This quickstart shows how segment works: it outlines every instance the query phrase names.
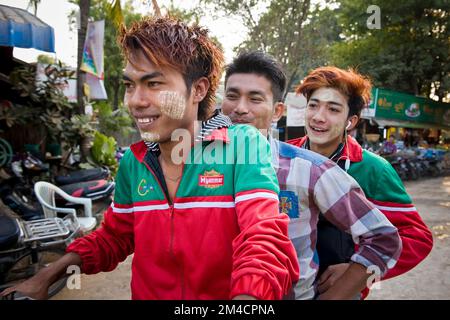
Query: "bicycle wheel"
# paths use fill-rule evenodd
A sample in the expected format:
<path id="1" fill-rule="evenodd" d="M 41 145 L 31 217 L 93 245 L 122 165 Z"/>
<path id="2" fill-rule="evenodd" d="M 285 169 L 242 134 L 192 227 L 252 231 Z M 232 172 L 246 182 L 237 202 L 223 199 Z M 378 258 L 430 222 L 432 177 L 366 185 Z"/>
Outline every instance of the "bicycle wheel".
<path id="1" fill-rule="evenodd" d="M 46 249 L 48 250 L 38 251 L 38 261 L 36 262 L 33 261 L 31 252 L 25 255 L 18 260 L 16 262 L 8 272 L 5 278 L 6 282 L 11 286 L 31 277 L 35 274 L 41 269 L 49 265 L 57 260 L 62 257 L 65 253 L 65 251 L 61 249 Z M 67 277 L 65 277 L 58 280 L 49 287 L 48 294 L 49 298 L 53 296 L 66 286 Z"/>

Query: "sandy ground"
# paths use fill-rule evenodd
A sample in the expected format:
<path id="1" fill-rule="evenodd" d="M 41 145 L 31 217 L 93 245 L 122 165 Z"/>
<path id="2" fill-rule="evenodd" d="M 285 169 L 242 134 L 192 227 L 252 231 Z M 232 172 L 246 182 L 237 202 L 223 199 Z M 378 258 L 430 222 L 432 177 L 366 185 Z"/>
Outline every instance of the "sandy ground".
<path id="1" fill-rule="evenodd" d="M 416 182 L 409 182 L 405 183 L 406 188 L 413 199 L 414 203 L 425 222 L 433 232 L 434 246 L 428 257 L 412 270 L 405 274 L 398 277 L 380 282 L 380 290 L 373 290 L 368 299 L 450 299 L 450 175 L 445 178 L 436 178 L 423 180 Z"/>
<path id="2" fill-rule="evenodd" d="M 450 299 L 450 176 L 445 177 L 425 179 L 412 182 L 406 182 L 405 185 L 423 219 L 433 232 L 434 242 L 434 247 L 431 253 L 424 261 L 411 271 L 399 277 L 381 282 L 380 289 L 372 291 L 367 299 Z M 52 299 L 56 300 L 71 299 L 131 299 L 129 286 L 130 280 L 131 258 L 130 257 L 119 265 L 117 269 L 111 272 L 88 276 L 81 274 L 81 290 L 65 288 Z"/>

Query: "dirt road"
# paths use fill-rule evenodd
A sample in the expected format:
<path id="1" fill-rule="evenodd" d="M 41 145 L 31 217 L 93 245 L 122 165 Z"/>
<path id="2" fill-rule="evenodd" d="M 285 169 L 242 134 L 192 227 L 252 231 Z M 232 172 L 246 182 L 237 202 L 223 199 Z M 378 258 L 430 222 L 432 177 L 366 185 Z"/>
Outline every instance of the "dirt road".
<path id="1" fill-rule="evenodd" d="M 406 182 L 405 185 L 423 219 L 433 232 L 434 242 L 434 248 L 428 257 L 418 266 L 406 274 L 399 277 L 381 282 L 380 289 L 372 291 L 367 299 L 450 299 L 450 176 L 443 178 L 433 178 L 410 182 Z M 130 291 L 129 287 L 131 263 L 130 257 L 112 272 L 89 276 L 81 275 L 81 289 L 70 290 L 66 288 L 53 298 L 57 300 L 66 299 L 130 299 Z"/>
<path id="2" fill-rule="evenodd" d="M 411 271 L 401 276 L 381 282 L 379 290 L 373 290 L 369 296 L 370 299 L 450 299 L 450 176 L 444 178 L 440 178 L 426 179 L 415 182 L 408 182 L 404 184 L 412 197 L 415 205 L 425 222 L 433 232 L 434 246 L 430 254 L 424 261 Z"/>

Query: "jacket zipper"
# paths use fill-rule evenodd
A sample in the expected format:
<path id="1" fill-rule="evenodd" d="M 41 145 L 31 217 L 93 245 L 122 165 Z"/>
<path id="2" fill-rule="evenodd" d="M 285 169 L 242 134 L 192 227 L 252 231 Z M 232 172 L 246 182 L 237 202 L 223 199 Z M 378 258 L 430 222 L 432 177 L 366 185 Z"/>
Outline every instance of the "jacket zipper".
<path id="1" fill-rule="evenodd" d="M 164 198 L 169 205 L 170 211 L 171 226 L 170 235 L 169 253 L 172 257 L 175 262 L 176 258 L 173 250 L 174 230 L 174 205 L 176 198 L 177 192 L 183 178 L 184 170 L 185 163 L 183 163 L 182 168 L 182 175 L 180 180 L 178 183 L 175 194 L 174 199 L 172 199 L 172 203 L 170 203 L 168 196 L 164 191 L 160 182 L 155 173 L 145 161 L 143 161 L 144 164 L 150 172 L 153 175 L 164 195 Z M 182 301 L 184 298 L 185 293 L 184 282 L 184 278 L 183 265 L 184 264 L 180 263 L 181 266 L 180 271 L 181 296 Z"/>
<path id="2" fill-rule="evenodd" d="M 178 190 L 181 183 L 183 179 L 185 163 L 183 161 L 182 168 L 181 179 L 179 180 L 175 193 L 171 210 L 171 228 L 172 226 L 171 235 L 171 251 L 173 254 L 173 247 L 174 229 L 173 231 L 174 225 L 173 221 L 174 219 L 174 204 L 177 197 Z M 185 292 L 185 285 L 184 272 L 183 270 L 184 266 L 183 261 L 180 261 L 180 276 L 181 296 L 181 300 L 184 300 Z M 174 258 L 175 260 L 175 255 Z"/>
<path id="3" fill-rule="evenodd" d="M 175 255 L 173 249 L 174 230 L 174 216 L 173 212 L 174 210 L 174 206 L 172 205 L 170 205 L 170 220 L 171 218 L 170 225 L 170 238 L 169 253 L 175 261 Z"/>

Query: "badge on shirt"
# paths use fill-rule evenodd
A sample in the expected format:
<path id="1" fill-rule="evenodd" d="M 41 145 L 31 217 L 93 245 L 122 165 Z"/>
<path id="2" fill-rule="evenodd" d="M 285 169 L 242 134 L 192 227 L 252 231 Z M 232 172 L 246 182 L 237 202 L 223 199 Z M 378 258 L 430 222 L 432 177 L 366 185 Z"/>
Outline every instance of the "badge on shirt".
<path id="1" fill-rule="evenodd" d="M 146 179 L 142 179 L 140 183 L 139 184 L 138 189 L 138 193 L 140 196 L 144 196 L 150 192 L 152 189 L 153 191 L 153 186 L 147 184 L 147 183 Z"/>
<path id="2" fill-rule="evenodd" d="M 294 193 L 296 192 L 283 190 L 279 192 L 279 202 L 280 212 L 287 214 L 290 218 L 294 219 L 295 218 L 299 218 L 298 196 Z"/>
<path id="3" fill-rule="evenodd" d="M 217 188 L 224 185 L 224 175 L 223 175 L 213 169 L 209 171 L 206 171 L 202 174 L 199 175 L 198 181 L 198 185 L 202 187 L 211 188 Z"/>

